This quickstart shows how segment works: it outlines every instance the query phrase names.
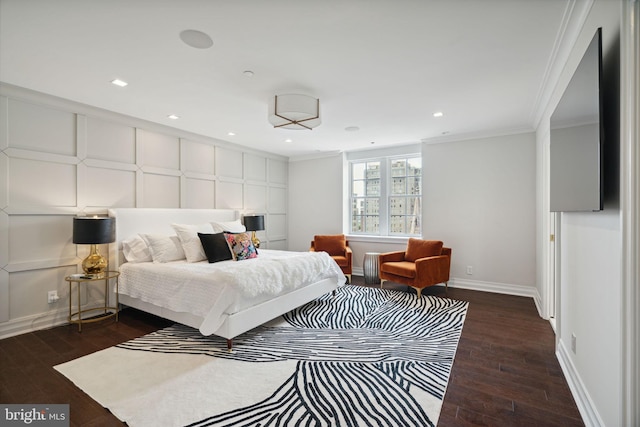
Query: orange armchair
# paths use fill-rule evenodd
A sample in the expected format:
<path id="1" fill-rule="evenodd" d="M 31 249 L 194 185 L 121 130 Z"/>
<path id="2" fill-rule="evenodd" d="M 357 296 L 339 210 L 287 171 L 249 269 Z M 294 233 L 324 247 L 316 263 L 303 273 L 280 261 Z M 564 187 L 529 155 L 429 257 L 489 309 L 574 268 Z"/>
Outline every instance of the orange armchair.
<path id="1" fill-rule="evenodd" d="M 408 242 L 406 251 L 384 253 L 379 255 L 379 275 L 381 279 L 381 288 L 385 281 L 390 281 L 407 285 L 415 289 L 419 298 L 423 288 L 441 283 L 445 283 L 445 296 L 447 291 L 450 271 L 451 249 L 443 247 L 443 241 L 433 241 L 410 238 Z"/>
<path id="2" fill-rule="evenodd" d="M 313 241 L 311 241 L 310 251 L 322 251 L 326 252 L 334 259 L 345 275 L 348 277 L 349 283 L 351 283 L 352 268 L 352 251 L 348 244 L 348 242 L 343 234 L 337 235 L 315 235 Z"/>

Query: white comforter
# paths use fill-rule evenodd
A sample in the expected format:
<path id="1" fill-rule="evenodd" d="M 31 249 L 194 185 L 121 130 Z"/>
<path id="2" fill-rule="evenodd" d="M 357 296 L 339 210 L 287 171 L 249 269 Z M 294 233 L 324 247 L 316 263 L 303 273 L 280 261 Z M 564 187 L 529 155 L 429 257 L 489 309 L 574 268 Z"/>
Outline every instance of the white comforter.
<path id="1" fill-rule="evenodd" d="M 261 249 L 257 258 L 239 261 L 226 261 L 210 264 L 206 261 L 194 263 L 179 261 L 167 263 L 125 263 L 120 267 L 119 293 L 174 311 L 191 313 L 205 319 L 201 328 L 202 333 L 217 329 L 228 315 L 297 289 L 328 278 L 335 279 L 339 285 L 345 284 L 346 278 L 334 260 L 326 252 L 293 252 Z"/>

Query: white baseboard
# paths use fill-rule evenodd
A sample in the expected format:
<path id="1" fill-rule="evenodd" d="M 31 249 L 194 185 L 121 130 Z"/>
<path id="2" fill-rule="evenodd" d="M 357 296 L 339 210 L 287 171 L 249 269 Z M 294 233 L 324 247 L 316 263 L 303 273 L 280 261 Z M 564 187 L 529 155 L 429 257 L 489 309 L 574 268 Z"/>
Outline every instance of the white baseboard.
<path id="1" fill-rule="evenodd" d="M 530 297 L 535 299 L 538 292 L 535 287 L 513 284 L 481 281 L 458 278 L 452 278 L 449 283 L 449 286 L 459 288 L 480 291 L 505 294 L 519 296 Z"/>
<path id="2" fill-rule="evenodd" d="M 586 426 L 589 427 L 604 427 L 605 425 L 600 417 L 594 404 L 590 397 L 587 389 L 584 385 L 572 361 L 569 353 L 563 341 L 559 339 L 556 351 L 556 356 L 558 360 L 572 394 L 576 402 L 576 404 Z"/>
<path id="3" fill-rule="evenodd" d="M 0 339 L 8 338 L 14 336 L 39 330 L 48 329 L 68 323 L 68 308 L 60 308 L 62 309 L 53 310 L 49 312 L 15 319 L 0 324 Z"/>
<path id="4" fill-rule="evenodd" d="M 492 282 L 481 281 L 458 278 L 453 278 L 449 281 L 448 286 L 457 288 L 473 290 L 486 292 L 497 293 L 519 296 L 529 297 L 533 298 L 539 314 L 541 313 L 540 306 L 541 298 L 538 291 L 535 287 L 521 285 Z M 363 272 L 362 268 L 353 268 L 353 276 L 363 276 Z"/>
<path id="5" fill-rule="evenodd" d="M 534 294 L 533 299 L 537 310 L 540 317 L 546 320 L 549 320 L 549 318 L 544 312 L 543 314 L 541 296 L 537 288 L 534 288 Z"/>

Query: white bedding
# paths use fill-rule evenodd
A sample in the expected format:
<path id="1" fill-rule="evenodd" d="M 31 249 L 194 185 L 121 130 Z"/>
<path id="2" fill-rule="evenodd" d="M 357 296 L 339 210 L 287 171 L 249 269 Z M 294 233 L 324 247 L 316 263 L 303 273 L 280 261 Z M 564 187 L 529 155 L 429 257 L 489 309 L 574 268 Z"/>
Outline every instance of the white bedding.
<path id="1" fill-rule="evenodd" d="M 292 252 L 261 249 L 257 258 L 239 261 L 225 261 L 211 264 L 207 262 L 188 263 L 184 260 L 166 263 L 124 263 L 120 268 L 119 293 L 178 312 L 187 312 L 205 318 L 199 330 L 206 336 L 216 331 L 229 315 L 324 279 L 333 278 L 340 286 L 347 280 L 341 270 L 329 255 L 323 252 Z"/>

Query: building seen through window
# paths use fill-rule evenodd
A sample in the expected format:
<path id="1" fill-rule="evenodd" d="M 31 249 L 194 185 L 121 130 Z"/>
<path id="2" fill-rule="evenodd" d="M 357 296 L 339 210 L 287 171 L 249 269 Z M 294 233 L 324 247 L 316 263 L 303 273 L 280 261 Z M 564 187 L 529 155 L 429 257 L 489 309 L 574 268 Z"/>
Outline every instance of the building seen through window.
<path id="1" fill-rule="evenodd" d="M 351 233 L 358 234 L 383 235 L 421 235 L 421 189 L 422 167 L 421 157 L 403 157 L 351 162 Z"/>

